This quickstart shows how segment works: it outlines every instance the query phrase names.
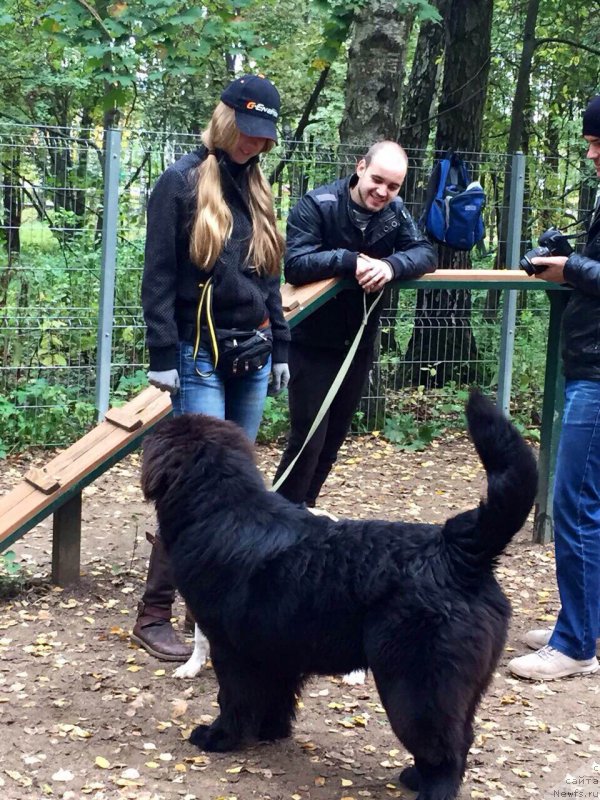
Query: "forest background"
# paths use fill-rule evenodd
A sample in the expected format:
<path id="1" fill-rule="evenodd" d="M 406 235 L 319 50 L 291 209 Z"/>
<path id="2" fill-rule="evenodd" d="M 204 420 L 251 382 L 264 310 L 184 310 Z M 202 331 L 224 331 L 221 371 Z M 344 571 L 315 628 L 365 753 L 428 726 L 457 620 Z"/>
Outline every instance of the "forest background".
<path id="1" fill-rule="evenodd" d="M 279 146 L 267 164 L 283 223 L 290 204 L 308 187 L 348 172 L 348 166 L 377 138 L 398 139 L 409 151 L 411 167 L 403 193 L 417 217 L 434 157 L 451 147 L 467 156 L 487 191 L 486 240 L 472 255 L 439 248 L 439 267 L 505 267 L 512 154 L 521 150 L 528 160 L 522 250 L 548 225 L 572 225 L 592 208 L 597 187 L 580 136 L 582 109 L 600 87 L 600 4 L 594 0 L 297 0 L 241 0 L 195 5 L 179 0 L 55 0 L 4 0 L 0 13 L 0 183 L 2 187 L 0 306 L 5 310 L 0 338 L 0 455 L 33 443 L 54 444 L 70 441 L 92 422 L 101 254 L 107 130 L 118 127 L 125 143 L 138 142 L 137 160 L 130 160 L 120 187 L 117 291 L 124 321 L 113 330 L 113 396 L 124 397 L 144 384 L 144 352 L 139 294 L 145 199 L 160 170 L 202 131 L 224 85 L 242 71 L 260 71 L 272 79 L 283 96 Z M 438 430 L 421 424 L 428 414 L 405 415 L 424 400 L 423 388 L 443 388 L 459 406 L 464 385 L 497 382 L 497 340 L 482 360 L 488 330 L 473 319 L 496 322 L 500 297 L 492 292 L 474 302 L 468 292 L 446 293 L 440 313 L 462 331 L 461 338 L 437 337 L 433 358 L 412 327 L 423 306 L 423 297 L 395 297 L 407 312 L 404 328 L 391 321 L 387 355 L 378 365 L 413 390 L 410 398 L 389 407 L 384 421 L 377 410 L 370 424 L 387 424 L 389 434 L 420 447 Z M 518 391 L 526 425 L 536 421 L 533 401 L 543 382 L 543 353 L 532 363 L 543 333 L 543 305 L 522 303 Z M 270 400 L 266 421 L 285 428 L 282 413 Z"/>

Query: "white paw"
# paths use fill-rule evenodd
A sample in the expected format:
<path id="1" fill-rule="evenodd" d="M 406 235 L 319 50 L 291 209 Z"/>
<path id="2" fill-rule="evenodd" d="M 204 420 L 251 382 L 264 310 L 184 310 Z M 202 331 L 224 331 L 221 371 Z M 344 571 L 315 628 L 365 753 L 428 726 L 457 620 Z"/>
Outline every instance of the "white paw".
<path id="1" fill-rule="evenodd" d="M 321 509 L 313 508 L 306 509 L 316 516 L 324 516 L 334 521 L 339 521 L 339 518 L 331 513 Z"/>
<path id="2" fill-rule="evenodd" d="M 189 678 L 193 678 L 197 676 L 206 662 L 206 658 L 197 658 L 194 652 L 188 661 L 181 665 L 174 671 L 173 676 L 178 679 Z"/>
<path id="3" fill-rule="evenodd" d="M 354 686 L 355 685 L 364 685 L 365 681 L 365 676 L 366 674 L 364 670 L 355 670 L 347 674 L 342 677 L 342 682 L 345 684 Z"/>

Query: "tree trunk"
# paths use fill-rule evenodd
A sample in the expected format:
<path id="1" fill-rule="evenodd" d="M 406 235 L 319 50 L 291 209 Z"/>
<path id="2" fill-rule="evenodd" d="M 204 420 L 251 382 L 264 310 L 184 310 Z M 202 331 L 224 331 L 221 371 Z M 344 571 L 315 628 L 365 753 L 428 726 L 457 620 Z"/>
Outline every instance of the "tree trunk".
<path id="1" fill-rule="evenodd" d="M 580 186 L 578 208 L 578 220 L 586 220 L 589 225 L 589 219 L 594 208 L 594 204 L 598 188 L 597 181 L 593 178 L 583 179 Z M 589 165 L 586 158 L 582 157 L 580 161 L 580 171 L 581 175 L 585 175 L 589 170 Z M 580 228 L 575 231 L 579 232 Z"/>
<path id="2" fill-rule="evenodd" d="M 3 207 L 5 248 L 8 256 L 8 267 L 12 265 L 12 257 L 20 253 L 20 230 L 22 210 L 22 195 L 19 178 L 21 161 L 21 151 L 17 147 L 9 148 L 7 158 L 3 166 L 4 177 L 3 184 Z M 1 292 L 0 297 L 6 298 L 4 282 L 0 282 Z M 4 276 L 8 282 L 11 269 L 7 269 Z M 0 306 L 5 304 L 0 302 Z"/>
<path id="3" fill-rule="evenodd" d="M 516 87 L 512 105 L 511 118 L 507 148 L 509 156 L 519 150 L 527 154 L 529 147 L 529 133 L 527 121 L 530 111 L 530 80 L 533 56 L 535 48 L 535 32 L 539 10 L 540 0 L 529 0 L 526 15 L 523 31 L 523 42 Z M 506 266 L 508 229 L 508 213 L 510 198 L 511 172 L 511 162 L 509 157 L 506 165 L 503 191 L 502 212 L 500 220 L 499 240 L 496 263 L 496 268 L 502 268 Z M 523 220 L 525 227 L 527 223 Z"/>
<path id="4" fill-rule="evenodd" d="M 399 133 L 399 142 L 407 150 L 409 158 L 409 167 L 401 192 L 402 197 L 408 209 L 415 219 L 419 218 L 424 204 L 427 185 L 427 173 L 425 169 L 425 152 L 431 132 L 431 120 L 434 116 L 432 111 L 441 72 L 440 66 L 444 43 L 444 24 L 425 20 L 420 27 L 410 75 L 402 104 L 401 125 Z M 385 352 L 396 352 L 397 348 L 394 327 L 381 331 L 381 346 Z M 431 4 L 438 10 L 443 19 L 451 0 L 432 0 Z M 401 289 L 393 285 L 390 294 L 390 307 L 397 307 L 400 297 Z"/>
<path id="5" fill-rule="evenodd" d="M 307 102 L 301 117 L 295 130 L 291 137 L 286 137 L 285 154 L 273 171 L 269 177 L 269 183 L 272 185 L 278 181 L 282 172 L 285 167 L 291 160 L 291 156 L 301 140 L 304 132 L 309 123 L 310 117 L 317 105 L 321 93 L 325 85 L 330 69 L 330 65 L 327 65 L 321 72 Z"/>
<path id="6" fill-rule="evenodd" d="M 407 40 L 410 34 L 414 17 L 414 12 L 399 12 L 397 0 L 371 0 L 360 12 L 354 23 L 352 41 L 349 52 L 345 99 L 345 109 L 339 131 L 341 144 L 358 145 L 363 151 L 376 141 L 384 139 L 397 140 L 399 128 L 399 99 L 404 77 Z"/>
<path id="7" fill-rule="evenodd" d="M 76 223 L 79 228 L 83 228 L 86 205 L 86 193 L 83 189 L 88 178 L 89 154 L 89 147 L 87 143 L 90 138 L 93 121 L 92 109 L 89 107 L 83 107 L 81 114 L 81 125 L 80 140 L 78 143 L 78 157 L 76 173 L 77 179 L 77 191 L 74 198 L 73 211 L 74 209 Z"/>
<path id="8" fill-rule="evenodd" d="M 435 143 L 436 154 L 440 155 L 450 148 L 465 155 L 479 153 L 481 146 L 482 126 L 488 83 L 493 0 L 451 0 L 446 10 L 445 23 L 446 37 L 442 93 L 438 109 L 438 121 Z M 482 377 L 476 370 L 477 350 L 471 327 L 471 295 L 469 290 L 424 290 L 417 293 L 414 330 L 404 359 L 403 380 L 413 384 L 442 387 L 451 379 L 459 383 L 480 381 Z M 438 268 L 463 269 L 471 267 L 470 253 L 438 245 Z"/>
<path id="9" fill-rule="evenodd" d="M 420 27 L 410 75 L 404 100 L 399 140 L 403 147 L 410 151 L 411 163 L 402 192 L 403 198 L 414 215 L 418 215 L 424 201 L 426 182 L 423 178 L 422 165 L 432 126 L 433 108 L 439 81 L 441 57 L 444 45 L 444 24 L 424 20 Z M 433 4 L 444 18 L 451 0 L 434 0 Z"/>
<path id="10" fill-rule="evenodd" d="M 492 20 L 493 0 L 452 0 L 446 15 L 446 42 L 442 94 L 438 109 L 438 121 L 435 146 L 438 152 L 443 152 L 450 147 L 468 153 L 474 153 L 480 151 L 483 116 L 487 92 L 490 63 L 491 25 Z"/>

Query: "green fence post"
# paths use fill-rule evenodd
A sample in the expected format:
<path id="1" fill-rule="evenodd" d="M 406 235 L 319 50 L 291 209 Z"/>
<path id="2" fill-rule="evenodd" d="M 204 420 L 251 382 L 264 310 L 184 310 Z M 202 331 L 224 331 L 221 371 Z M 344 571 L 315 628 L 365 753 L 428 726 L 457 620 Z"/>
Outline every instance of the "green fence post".
<path id="1" fill-rule="evenodd" d="M 117 255 L 117 244 L 121 134 L 118 128 L 111 128 L 106 131 L 106 143 L 104 189 L 100 288 L 97 349 L 96 407 L 98 412 L 98 421 L 102 421 L 109 406 L 109 401 L 112 359 L 112 343 L 114 307 L 115 278 Z"/>
<path id="2" fill-rule="evenodd" d="M 562 314 L 569 294 L 561 291 L 548 291 L 550 307 L 542 413 L 541 436 L 539 458 L 539 485 L 535 508 L 533 541 L 539 543 L 549 543 L 553 538 L 552 502 L 555 466 L 564 398 L 564 381 L 560 360 L 561 326 Z"/>
<path id="3" fill-rule="evenodd" d="M 500 346 L 498 387 L 497 392 L 497 405 L 509 417 L 516 320 L 517 294 L 516 290 L 508 290 L 503 292 L 503 304 Z M 525 177 L 525 157 L 520 151 L 511 156 L 511 180 L 507 248 L 507 268 L 519 270 Z"/>

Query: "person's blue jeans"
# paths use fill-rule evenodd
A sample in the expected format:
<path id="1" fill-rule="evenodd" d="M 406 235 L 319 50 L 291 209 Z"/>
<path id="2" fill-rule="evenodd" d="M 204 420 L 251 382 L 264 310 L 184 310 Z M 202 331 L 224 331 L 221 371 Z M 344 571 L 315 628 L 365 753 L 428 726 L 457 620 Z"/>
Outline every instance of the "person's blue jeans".
<path id="1" fill-rule="evenodd" d="M 600 381 L 568 381 L 566 385 L 565 404 L 556 468 L 553 511 L 554 517 L 557 582 L 562 606 L 549 645 L 577 660 L 591 659 L 596 653 L 596 641 L 600 634 Z"/>
<path id="2" fill-rule="evenodd" d="M 201 373 L 209 373 L 212 369 L 212 362 L 208 351 L 200 346 L 195 363 L 193 356 L 193 345 L 188 342 L 180 342 L 178 346 L 178 369 L 180 380 L 180 390 L 172 399 L 174 414 L 179 415 L 186 413 L 203 413 L 222 419 L 230 420 L 242 427 L 250 440 L 254 442 L 261 422 L 271 368 L 271 358 L 261 369 L 244 376 L 224 380 L 217 371 L 207 377 L 201 377 L 196 371 L 195 366 Z"/>

